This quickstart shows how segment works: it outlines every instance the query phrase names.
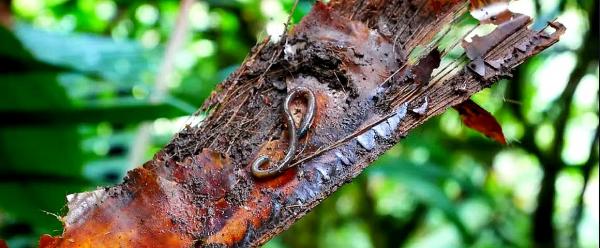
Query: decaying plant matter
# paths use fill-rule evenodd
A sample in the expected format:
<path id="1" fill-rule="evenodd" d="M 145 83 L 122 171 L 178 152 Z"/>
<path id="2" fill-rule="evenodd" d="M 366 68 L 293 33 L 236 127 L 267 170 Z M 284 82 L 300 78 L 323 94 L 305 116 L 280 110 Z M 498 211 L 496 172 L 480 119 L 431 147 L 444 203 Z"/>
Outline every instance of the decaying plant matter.
<path id="1" fill-rule="evenodd" d="M 187 127 L 150 161 L 140 168 L 130 171 L 122 184 L 112 187 L 69 196 L 69 212 L 63 219 L 66 229 L 61 237 L 41 237 L 41 247 L 117 246 L 122 247 L 237 247 L 258 246 L 284 230 L 342 185 L 349 182 L 375 159 L 424 121 L 455 105 L 467 124 L 500 142 L 505 142 L 500 127 L 489 113 L 468 100 L 471 95 L 510 75 L 510 71 L 529 57 L 557 42 L 564 29 L 560 23 L 549 23 L 549 27 L 539 31 L 529 29 L 530 17 L 507 11 L 504 1 L 493 1 L 495 13 L 486 12 L 487 1 L 428 0 L 338 0 L 325 4 L 317 2 L 310 13 L 277 42 L 266 40 L 255 47 L 240 68 L 221 84 L 205 105 L 208 116 L 200 125 Z M 455 25 L 467 17 L 470 9 L 480 21 L 499 25 L 490 34 L 467 41 L 464 34 L 453 39 L 447 37 Z M 290 135 L 310 112 L 306 96 L 290 98 L 288 116 L 281 111 L 289 92 L 299 87 L 307 88 L 315 97 L 314 117 L 303 136 Z M 259 165 L 269 169 L 285 157 L 291 142 L 297 143 L 290 163 L 282 170 L 263 177 L 254 177 L 251 164 L 261 155 L 270 160 Z M 463 56 L 451 57 L 453 49 L 464 47 Z"/>

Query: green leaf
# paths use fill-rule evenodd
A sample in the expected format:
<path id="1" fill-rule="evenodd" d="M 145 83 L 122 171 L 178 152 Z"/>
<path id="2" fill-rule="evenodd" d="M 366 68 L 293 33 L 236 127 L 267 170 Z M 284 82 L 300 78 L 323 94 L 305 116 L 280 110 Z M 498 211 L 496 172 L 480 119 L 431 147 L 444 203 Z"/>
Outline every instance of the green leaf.
<path id="1" fill-rule="evenodd" d="M 53 72 L 30 72 L 18 74 L 0 75 L 0 85 L 3 89 L 0 92 L 0 110 L 29 110 L 55 108 L 67 108 L 71 105 L 70 100 L 65 91 L 57 82 L 57 73 Z"/>
<path id="2" fill-rule="evenodd" d="M 87 189 L 80 184 L 74 183 L 72 184 L 64 181 L 52 182 L 30 182 L 24 181 L 22 182 L 0 183 L 0 195 L 9 197 L 2 197 L 2 201 L 0 201 L 0 211 L 7 214 L 11 218 L 31 225 L 34 229 L 33 231 L 38 235 L 43 233 L 56 234 L 60 234 L 62 227 L 60 222 L 53 214 L 59 215 L 64 213 L 66 201 L 65 195 L 77 192 Z"/>
<path id="3" fill-rule="evenodd" d="M 2 26 L 0 26 L 0 41 L 3 41 L 0 45 L 0 59 L 2 59 L 3 64 L 0 68 L 0 73 L 11 72 L 18 72 L 30 70 L 49 71 L 59 71 L 63 70 L 61 67 L 55 66 L 36 60 L 31 53 L 24 48 L 20 42 L 14 35 L 14 34 Z"/>
<path id="4" fill-rule="evenodd" d="M 48 175 L 55 175 L 77 177 L 81 175 L 81 167 L 83 163 L 83 157 L 79 149 L 80 143 L 80 137 L 75 128 L 71 126 L 57 127 L 52 128 L 40 127 L 22 127 L 0 128 L 0 159 L 2 166 L 0 166 L 0 172 L 4 173 L 11 172 L 15 172 Z"/>
<path id="5" fill-rule="evenodd" d="M 153 75 L 160 58 L 160 50 L 146 50 L 139 43 L 132 41 L 116 41 L 111 38 L 97 35 L 81 34 L 64 34 L 40 30 L 22 23 L 17 23 L 14 28 L 14 32 L 25 48 L 29 50 L 35 58 L 54 65 L 66 67 L 79 71 L 98 75 L 114 83 L 125 85 L 131 85 L 145 82 L 150 84 L 153 80 L 146 75 Z"/>
<path id="6" fill-rule="evenodd" d="M 451 173 L 431 164 L 417 165 L 409 161 L 402 160 L 389 156 L 384 156 L 375 162 L 375 164 L 368 168 L 366 173 L 380 175 L 395 180 L 405 185 L 408 190 L 417 198 L 422 202 L 434 208 L 440 209 L 445 215 L 448 220 L 454 224 L 465 240 L 471 240 L 472 236 L 458 215 L 458 209 L 454 202 L 446 195 L 442 187 L 442 183 L 446 180 L 456 180 L 452 177 Z"/>
<path id="7" fill-rule="evenodd" d="M 94 123 L 105 122 L 126 124 L 161 118 L 171 118 L 192 114 L 197 108 L 172 97 L 168 97 L 162 102 L 152 103 L 147 100 L 139 100 L 132 98 L 118 98 L 100 102 L 85 102 L 80 106 L 73 106 L 64 88 L 57 83 L 56 73 L 30 73 L 15 75 L 0 75 L 4 89 L 0 93 L 0 117 L 3 121 L 0 126 L 31 126 L 54 125 L 72 125 L 84 123 Z"/>
<path id="8" fill-rule="evenodd" d="M 0 40 L 2 40 L 2 44 L 0 47 L 0 55 L 9 58 L 22 60 L 27 59 L 33 59 L 33 56 L 23 47 L 18 39 L 8 30 L 4 26 L 0 26 Z"/>
<path id="9" fill-rule="evenodd" d="M 56 125 L 60 126 L 67 125 L 73 125 L 85 123 L 96 123 L 107 122 L 115 124 L 128 124 L 161 118 L 171 118 L 189 115 L 192 108 L 179 101 L 171 100 L 170 101 L 159 103 L 149 103 L 145 101 L 138 101 L 133 104 L 123 104 L 118 101 L 114 103 L 101 106 L 93 106 L 62 109 L 54 108 L 47 108 L 32 110 L 0 110 L 0 118 L 4 119 L 0 126 L 41 126 Z"/>

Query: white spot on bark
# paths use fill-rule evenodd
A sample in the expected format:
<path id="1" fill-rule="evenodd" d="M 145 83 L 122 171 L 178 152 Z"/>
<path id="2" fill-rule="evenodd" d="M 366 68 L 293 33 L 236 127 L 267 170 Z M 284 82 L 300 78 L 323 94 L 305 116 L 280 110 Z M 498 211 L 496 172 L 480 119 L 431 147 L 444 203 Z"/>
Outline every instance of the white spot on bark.
<path id="1" fill-rule="evenodd" d="M 338 159 L 340 159 L 341 162 L 345 165 L 351 165 L 351 163 L 349 159 L 340 152 L 338 151 L 336 151 L 335 154 Z"/>
<path id="2" fill-rule="evenodd" d="M 378 136 L 382 138 L 388 139 L 390 138 L 392 134 L 392 130 L 390 126 L 387 122 L 382 122 L 373 128 L 378 135 Z"/>
<path id="3" fill-rule="evenodd" d="M 375 132 L 372 130 L 368 130 L 368 131 L 360 135 L 356 138 L 360 145 L 364 148 L 370 151 L 371 150 L 376 146 L 375 139 Z"/>
<path id="4" fill-rule="evenodd" d="M 396 110 L 396 114 L 388 119 L 387 122 L 389 125 L 391 130 L 394 131 L 396 130 L 400 122 L 406 115 L 407 111 L 408 103 L 405 103 L 401 105 L 399 109 Z"/>
<path id="5" fill-rule="evenodd" d="M 316 166 L 317 171 L 319 171 L 321 175 L 322 175 L 324 180 L 329 180 L 330 178 L 328 173 L 326 169 L 327 168 L 324 168 L 320 166 Z"/>
<path id="6" fill-rule="evenodd" d="M 66 217 L 64 218 L 66 226 L 72 225 L 76 225 L 80 221 L 85 220 L 84 215 L 94 208 L 104 200 L 107 196 L 105 189 L 99 189 L 97 190 L 88 192 L 78 193 L 67 195 L 67 198 L 69 211 Z"/>
<path id="7" fill-rule="evenodd" d="M 417 114 L 422 115 L 426 114 L 426 113 L 428 109 L 428 97 L 425 97 L 424 101 L 419 107 L 412 109 L 413 112 Z"/>

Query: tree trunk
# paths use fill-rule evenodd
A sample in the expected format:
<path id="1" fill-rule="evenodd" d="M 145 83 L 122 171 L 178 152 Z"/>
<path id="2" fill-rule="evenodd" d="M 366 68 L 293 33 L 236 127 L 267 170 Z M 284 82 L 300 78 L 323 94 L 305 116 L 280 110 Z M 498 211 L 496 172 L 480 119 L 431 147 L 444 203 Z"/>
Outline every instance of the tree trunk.
<path id="1" fill-rule="evenodd" d="M 440 45 L 448 30 L 468 12 L 469 5 L 464 1 L 418 0 L 409 1 L 395 0 L 347 1 L 318 2 L 307 16 L 278 42 L 265 41 L 255 47 L 240 68 L 221 84 L 205 104 L 208 115 L 202 123 L 185 128 L 163 149 L 142 167 L 130 171 L 122 184 L 113 187 L 68 196 L 69 213 L 63 218 L 65 229 L 61 237 L 41 237 L 41 247 L 117 246 L 124 247 L 243 247 L 260 245 L 284 230 L 342 185 L 349 182 L 376 158 L 425 121 L 466 100 L 473 94 L 489 86 L 500 78 L 510 75 L 510 70 L 528 58 L 556 42 L 565 29 L 558 23 L 550 23 L 556 31 L 533 31 L 526 28 L 530 21 L 526 16 L 514 14 L 489 35 L 463 43 L 468 59 L 461 57 L 468 65 L 463 67 L 459 59 L 435 71 L 441 62 L 462 38 L 446 47 Z M 251 167 L 261 155 L 271 159 L 266 164 L 257 163 L 258 169 L 277 166 L 281 160 L 291 160 L 281 170 L 257 172 Z"/>

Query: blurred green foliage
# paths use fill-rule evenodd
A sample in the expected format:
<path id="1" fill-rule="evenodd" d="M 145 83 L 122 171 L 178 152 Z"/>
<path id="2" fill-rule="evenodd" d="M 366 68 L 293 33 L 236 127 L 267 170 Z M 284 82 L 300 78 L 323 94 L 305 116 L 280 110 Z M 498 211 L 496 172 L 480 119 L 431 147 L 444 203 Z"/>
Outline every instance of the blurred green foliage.
<path id="1" fill-rule="evenodd" d="M 137 165 L 130 155 L 141 145 L 137 141 L 140 122 L 149 123 L 151 146 L 140 146 L 146 160 L 190 120 L 188 116 L 196 110 L 214 87 L 238 66 L 255 43 L 267 36 L 281 33 L 293 0 L 235 0 L 228 1 L 210 0 L 194 2 L 189 11 L 189 29 L 179 52 L 174 55 L 174 68 L 167 79 L 168 97 L 151 99 L 157 92 L 155 85 L 167 44 L 175 27 L 180 5 L 178 1 L 68 0 L 13 0 L 0 3 L 10 7 L 8 13 L 0 12 L 0 17 L 11 17 L 12 25 L 0 29 L 0 165 L 0 239 L 6 239 L 11 247 L 34 247 L 41 233 L 59 234 L 62 226 L 55 216 L 65 214 L 65 195 L 119 182 L 127 170 Z M 503 148 L 463 126 L 455 112 L 450 111 L 428 122 L 387 153 L 350 185 L 345 186 L 290 229 L 265 246 L 274 247 L 598 247 L 599 210 L 598 195 L 598 63 L 597 0 L 555 0 L 551 1 L 515 1 L 515 8 L 537 18 L 535 28 L 556 17 L 569 28 L 561 42 L 522 66 L 511 81 L 503 81 L 475 96 L 475 100 L 497 116 L 512 144 Z M 312 1 L 301 1 L 292 21 L 297 22 L 311 9 Z"/>

